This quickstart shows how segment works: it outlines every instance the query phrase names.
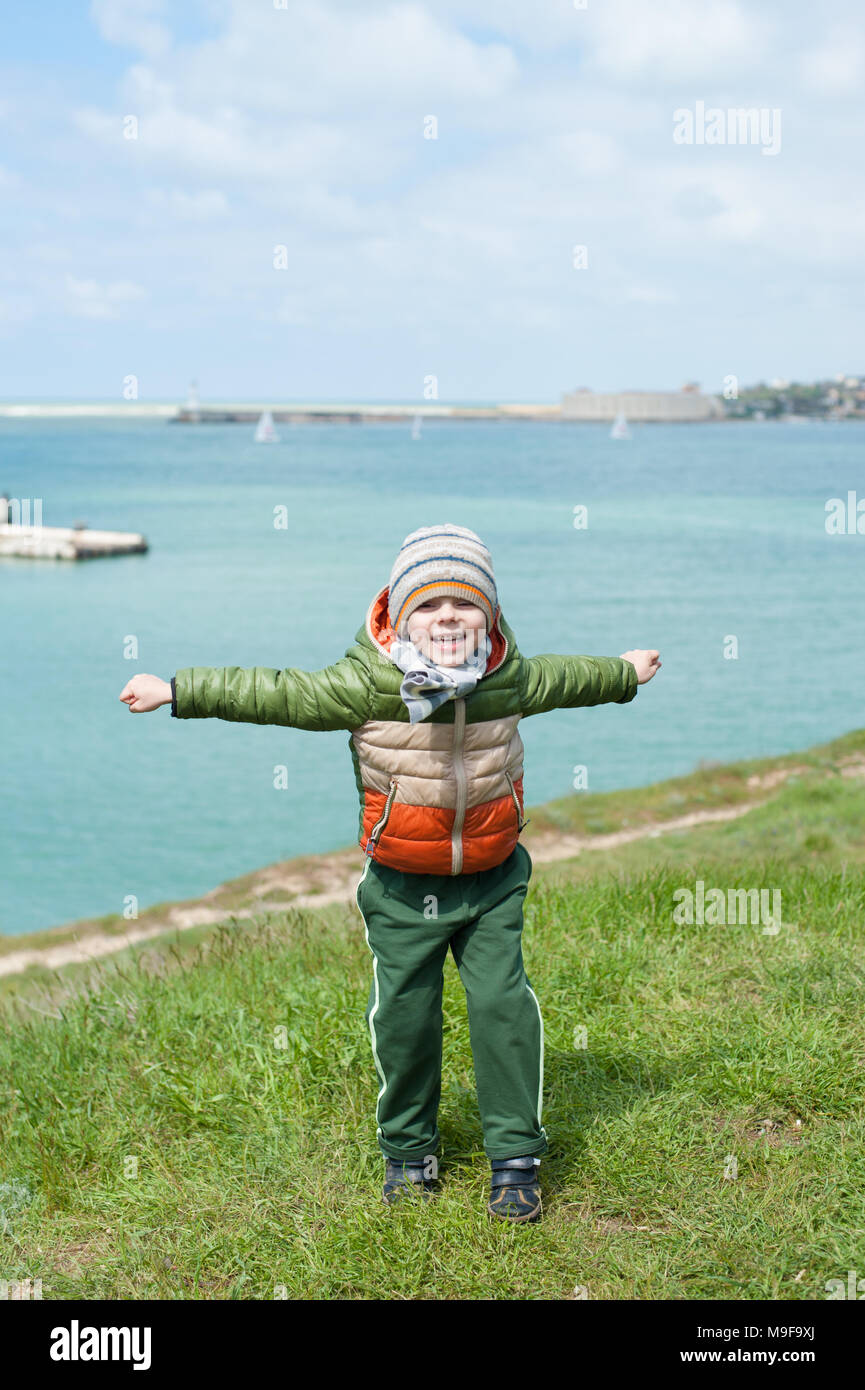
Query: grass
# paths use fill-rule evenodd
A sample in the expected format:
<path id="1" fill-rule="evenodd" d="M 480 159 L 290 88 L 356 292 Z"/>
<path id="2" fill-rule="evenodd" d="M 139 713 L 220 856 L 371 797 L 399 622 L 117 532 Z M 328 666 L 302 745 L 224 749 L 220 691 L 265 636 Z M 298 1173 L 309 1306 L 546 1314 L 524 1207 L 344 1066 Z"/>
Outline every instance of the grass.
<path id="1" fill-rule="evenodd" d="M 0 1278 L 42 1278 L 44 1298 L 273 1299 L 568 1299 L 587 1289 L 590 1299 L 824 1299 L 827 1280 L 865 1271 L 865 944 L 865 780 L 832 776 L 832 759 L 814 751 L 772 764 L 808 766 L 742 819 L 672 833 L 534 869 L 527 902 L 523 952 L 546 1026 L 544 1122 L 552 1145 L 541 1166 L 546 1215 L 539 1225 L 513 1228 L 485 1214 L 488 1170 L 477 1111 L 463 993 L 452 959 L 445 970 L 441 1191 L 432 1205 L 387 1209 L 379 1202 L 383 1164 L 373 1134 L 377 1085 L 364 1018 L 371 963 L 356 906 L 267 913 L 249 922 L 194 929 L 86 967 L 7 980 L 0 1024 Z M 784 927 L 773 936 L 756 923 L 687 925 L 673 920 L 674 892 L 700 878 L 710 887 L 763 887 L 782 892 Z M 616 794 L 620 819 L 644 815 L 646 790 Z M 739 779 L 711 769 L 734 801 Z"/>

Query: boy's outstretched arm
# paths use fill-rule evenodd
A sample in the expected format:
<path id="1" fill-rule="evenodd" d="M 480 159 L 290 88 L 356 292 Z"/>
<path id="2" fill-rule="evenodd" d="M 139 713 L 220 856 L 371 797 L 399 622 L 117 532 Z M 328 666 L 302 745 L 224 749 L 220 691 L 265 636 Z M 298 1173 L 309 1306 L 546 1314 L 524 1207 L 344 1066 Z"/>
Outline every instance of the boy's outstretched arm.
<path id="1" fill-rule="evenodd" d="M 547 712 L 555 709 L 588 706 L 611 702 L 625 704 L 636 696 L 638 685 L 650 680 L 661 664 L 656 650 L 627 652 L 620 658 L 546 654 L 530 658 L 523 658 L 522 687 L 522 711 L 524 716 Z"/>
<path id="2" fill-rule="evenodd" d="M 373 691 L 364 664 L 346 656 L 327 667 L 312 672 L 294 668 L 197 667 L 179 669 L 169 683 L 145 675 L 133 677 L 121 695 L 134 713 L 171 702 L 171 715 L 178 718 L 218 718 L 234 722 L 276 724 L 317 731 L 356 729 L 368 720 Z M 144 703 L 135 700 L 139 682 Z M 157 682 L 158 688 L 143 682 Z"/>

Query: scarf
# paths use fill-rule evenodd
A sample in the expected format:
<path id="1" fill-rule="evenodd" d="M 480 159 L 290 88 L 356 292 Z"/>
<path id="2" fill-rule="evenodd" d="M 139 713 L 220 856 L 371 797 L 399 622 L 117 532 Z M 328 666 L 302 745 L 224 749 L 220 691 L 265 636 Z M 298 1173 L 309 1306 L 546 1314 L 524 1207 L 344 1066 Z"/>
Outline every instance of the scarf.
<path id="1" fill-rule="evenodd" d="M 411 641 L 395 639 L 389 650 L 390 657 L 405 674 L 400 687 L 400 694 L 408 709 L 410 723 L 414 724 L 424 719 L 445 701 L 470 694 L 485 673 L 492 646 L 488 632 L 477 652 L 470 654 L 466 662 L 458 666 L 442 667 L 429 660 Z"/>

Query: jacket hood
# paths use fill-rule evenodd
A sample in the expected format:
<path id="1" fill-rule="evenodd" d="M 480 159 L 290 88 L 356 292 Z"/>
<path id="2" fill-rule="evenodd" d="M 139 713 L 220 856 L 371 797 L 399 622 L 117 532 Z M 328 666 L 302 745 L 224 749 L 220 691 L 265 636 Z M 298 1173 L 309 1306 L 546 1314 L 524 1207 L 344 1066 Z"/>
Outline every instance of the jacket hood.
<path id="1" fill-rule="evenodd" d="M 389 586 L 385 585 L 374 597 L 368 608 L 364 626 L 357 633 L 356 640 L 360 641 L 364 638 L 387 659 L 391 660 L 390 649 L 397 636 L 390 623 L 388 611 Z M 498 669 L 508 657 L 514 654 L 516 647 L 513 635 L 501 614 L 501 607 L 497 606 L 492 627 L 490 631 L 491 649 L 489 660 L 483 678 Z"/>

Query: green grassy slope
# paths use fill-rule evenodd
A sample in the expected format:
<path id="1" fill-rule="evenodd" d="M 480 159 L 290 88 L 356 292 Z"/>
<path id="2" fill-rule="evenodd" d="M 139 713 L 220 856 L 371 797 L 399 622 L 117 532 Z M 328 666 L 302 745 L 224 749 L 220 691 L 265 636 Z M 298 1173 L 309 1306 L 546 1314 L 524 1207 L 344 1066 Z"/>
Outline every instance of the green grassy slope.
<path id="1" fill-rule="evenodd" d="M 546 1215 L 538 1226 L 512 1228 L 485 1215 L 487 1174 L 475 1099 L 464 997 L 452 960 L 446 967 L 441 1191 L 433 1204 L 390 1211 L 379 1203 L 382 1167 L 373 1120 L 377 1082 L 363 1018 L 372 964 L 355 905 L 261 915 L 250 923 L 201 928 L 55 977 L 8 979 L 0 1012 L 0 1278 L 42 1278 L 44 1298 L 274 1298 L 475 1298 L 568 1299 L 580 1288 L 603 1299 L 824 1299 L 826 1281 L 865 1269 L 865 940 L 865 777 L 839 774 L 838 759 L 862 752 L 865 736 L 859 733 L 819 751 L 744 766 L 747 773 L 802 767 L 743 818 L 666 834 L 535 868 L 527 901 L 524 954 L 546 1027 L 544 1124 L 553 1146 L 541 1166 Z M 536 833 L 571 813 L 568 834 L 682 814 L 702 795 L 713 805 L 735 804 L 747 783 L 745 772 L 715 767 L 665 785 L 530 810 Z M 677 923 L 674 894 L 701 878 L 708 887 L 770 889 L 782 893 L 782 925 Z"/>

